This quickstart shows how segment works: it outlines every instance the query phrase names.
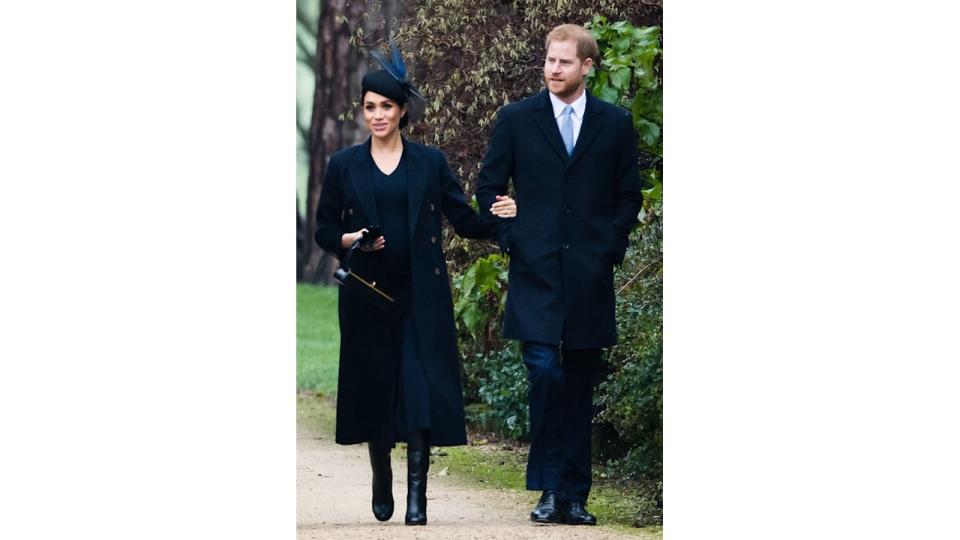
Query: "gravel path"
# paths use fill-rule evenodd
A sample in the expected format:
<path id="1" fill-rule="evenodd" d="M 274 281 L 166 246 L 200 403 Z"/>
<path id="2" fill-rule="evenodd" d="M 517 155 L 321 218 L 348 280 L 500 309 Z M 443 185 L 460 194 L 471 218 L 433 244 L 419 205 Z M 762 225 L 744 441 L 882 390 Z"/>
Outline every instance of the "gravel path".
<path id="1" fill-rule="evenodd" d="M 448 476 L 436 476 L 436 471 L 431 470 L 428 481 L 428 525 L 424 527 L 405 526 L 406 463 L 393 457 L 395 511 L 392 518 L 384 524 L 375 520 L 370 507 L 371 490 L 369 465 L 365 445 L 338 446 L 329 438 L 309 431 L 298 424 L 297 459 L 297 540 L 320 539 L 410 539 L 431 538 L 449 540 L 474 539 L 536 539 L 540 540 L 581 539 L 636 539 L 644 537 L 615 532 L 597 527 L 534 524 L 527 519 L 532 506 L 526 499 L 512 491 L 469 487 Z"/>

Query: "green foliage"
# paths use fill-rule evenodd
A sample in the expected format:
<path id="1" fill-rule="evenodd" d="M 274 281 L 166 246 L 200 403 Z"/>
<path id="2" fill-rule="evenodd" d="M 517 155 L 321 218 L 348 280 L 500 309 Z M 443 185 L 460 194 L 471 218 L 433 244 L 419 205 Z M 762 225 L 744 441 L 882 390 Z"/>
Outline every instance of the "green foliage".
<path id="1" fill-rule="evenodd" d="M 454 314 L 459 336 L 459 346 L 461 354 L 466 360 L 462 365 L 462 379 L 465 396 L 468 403 L 483 403 L 480 393 L 481 384 L 488 378 L 488 370 L 492 368 L 485 361 L 491 352 L 502 348 L 505 342 L 499 337 L 507 287 L 508 259 L 500 254 L 492 254 L 476 260 L 461 273 L 451 277 L 454 308 Z M 501 422 L 485 416 L 482 421 L 495 426 Z"/>
<path id="2" fill-rule="evenodd" d="M 454 306 L 454 313 L 460 332 L 469 336 L 480 345 L 485 353 L 488 349 L 491 342 L 496 340 L 496 328 L 492 325 L 497 319 L 498 314 L 502 312 L 505 301 L 508 266 L 506 258 L 499 254 L 492 254 L 478 259 L 461 274 L 456 276 L 452 280 L 453 289 L 456 300 Z"/>
<path id="3" fill-rule="evenodd" d="M 522 439 L 528 436 L 528 386 L 527 371 L 522 359 L 518 344 L 512 341 L 501 350 L 486 355 L 478 354 L 475 358 L 477 373 L 483 374 L 479 381 L 478 395 L 484 407 L 479 407 L 470 419 L 478 427 L 512 439 Z"/>
<path id="4" fill-rule="evenodd" d="M 623 477 L 660 479 L 662 459 L 662 256 L 661 252 L 662 222 L 659 217 L 651 216 L 635 232 L 625 260 L 616 277 L 618 292 L 616 310 L 620 345 L 611 349 L 607 357 L 607 375 L 599 386 L 594 400 L 600 409 L 595 421 L 609 423 L 630 449 L 620 460 L 618 470 Z"/>
<path id="5" fill-rule="evenodd" d="M 595 420 L 613 427 L 627 451 L 609 463 L 619 477 L 645 480 L 659 486 L 662 475 L 662 146 L 662 81 L 659 70 L 662 53 L 659 27 L 637 27 L 626 21 L 609 22 L 605 16 L 597 15 L 585 26 L 597 39 L 602 58 L 600 65 L 590 72 L 588 83 L 590 90 L 600 98 L 630 110 L 637 131 L 643 178 L 648 187 L 644 192 L 644 206 L 641 223 L 631 238 L 631 246 L 617 274 L 617 320 L 620 345 L 611 349 L 607 357 L 606 374 L 596 393 L 595 401 L 600 409 Z"/>
<path id="6" fill-rule="evenodd" d="M 527 385 L 526 371 L 517 344 L 506 342 L 499 336 L 507 288 L 508 258 L 498 253 L 476 259 L 463 273 L 453 277 L 454 314 L 460 337 L 460 350 L 466 360 L 463 365 L 463 383 L 467 401 L 479 405 L 471 408 L 470 421 L 476 427 L 510 438 L 524 438 L 528 430 Z"/>
<path id="7" fill-rule="evenodd" d="M 596 15 L 584 26 L 597 40 L 602 58 L 600 63 L 588 75 L 588 88 L 597 97 L 630 110 L 638 137 L 639 148 L 642 158 L 644 179 L 649 188 L 644 191 L 645 211 L 652 211 L 658 201 L 662 200 L 662 101 L 662 79 L 659 73 L 662 50 L 660 43 L 660 30 L 659 26 L 637 27 L 626 21 L 608 23 L 606 17 Z"/>

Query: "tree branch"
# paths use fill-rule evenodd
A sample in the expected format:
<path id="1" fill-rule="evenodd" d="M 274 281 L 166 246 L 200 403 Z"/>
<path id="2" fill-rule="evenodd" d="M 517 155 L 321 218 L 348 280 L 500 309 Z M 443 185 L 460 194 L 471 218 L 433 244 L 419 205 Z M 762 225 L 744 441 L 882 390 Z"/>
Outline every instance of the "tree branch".
<path id="1" fill-rule="evenodd" d="M 659 262 L 663 262 L 659 259 L 652 261 L 645 266 L 639 270 L 618 290 L 616 294 L 618 296 L 622 292 L 640 276 L 646 269 Z"/>

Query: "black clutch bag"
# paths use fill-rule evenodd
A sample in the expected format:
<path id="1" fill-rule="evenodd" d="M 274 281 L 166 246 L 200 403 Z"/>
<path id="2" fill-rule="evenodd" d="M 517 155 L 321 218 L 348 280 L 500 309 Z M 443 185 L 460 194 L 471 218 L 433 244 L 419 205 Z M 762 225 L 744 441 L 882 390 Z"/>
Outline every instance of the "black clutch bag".
<path id="1" fill-rule="evenodd" d="M 383 311 L 388 311 L 396 305 L 395 299 L 376 286 L 375 282 L 371 282 L 353 273 L 348 265 L 354 251 L 360 246 L 362 239 L 358 239 L 347 251 L 341 262 L 341 267 L 334 272 L 334 277 L 340 285 L 355 293 Z"/>

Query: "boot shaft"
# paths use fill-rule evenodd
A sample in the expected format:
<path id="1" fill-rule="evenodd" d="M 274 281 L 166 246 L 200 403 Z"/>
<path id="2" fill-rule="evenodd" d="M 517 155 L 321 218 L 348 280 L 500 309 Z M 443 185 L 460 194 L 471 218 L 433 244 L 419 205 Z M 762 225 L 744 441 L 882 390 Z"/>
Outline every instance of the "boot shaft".
<path id="1" fill-rule="evenodd" d="M 404 522 L 409 525 L 426 525 L 426 499 L 427 477 L 429 466 L 429 447 L 425 432 L 411 432 L 408 441 L 407 453 L 408 479 L 407 514 Z"/>

